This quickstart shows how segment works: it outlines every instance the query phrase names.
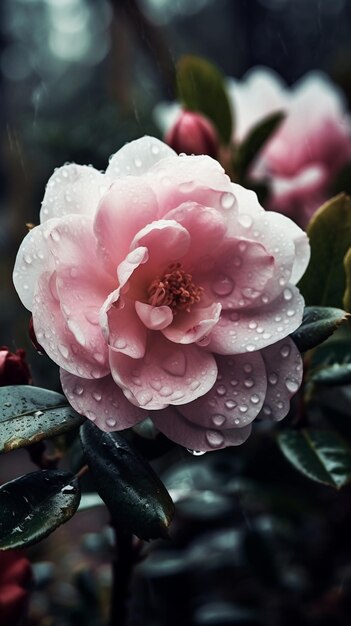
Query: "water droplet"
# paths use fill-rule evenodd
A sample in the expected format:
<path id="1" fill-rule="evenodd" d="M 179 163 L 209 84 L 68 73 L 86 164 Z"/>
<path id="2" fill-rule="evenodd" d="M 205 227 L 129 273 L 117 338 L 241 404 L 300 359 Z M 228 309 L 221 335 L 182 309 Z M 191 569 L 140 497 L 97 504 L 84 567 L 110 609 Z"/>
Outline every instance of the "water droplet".
<path id="1" fill-rule="evenodd" d="M 299 388 L 299 384 L 294 380 L 290 378 L 288 378 L 285 380 L 285 384 L 289 392 L 290 391 L 292 393 L 296 393 L 296 392 Z"/>
<path id="2" fill-rule="evenodd" d="M 142 161 L 139 157 L 135 157 L 134 159 L 134 163 L 137 168 L 140 168 L 142 165 Z"/>
<path id="3" fill-rule="evenodd" d="M 246 351 L 248 352 L 252 352 L 255 351 L 255 346 L 252 344 L 248 344 L 246 347 Z"/>
<path id="4" fill-rule="evenodd" d="M 91 372 L 92 377 L 96 379 L 100 378 L 101 377 L 100 370 L 96 369 L 93 369 Z"/>
<path id="5" fill-rule="evenodd" d="M 98 325 L 99 321 L 99 311 L 94 307 L 89 307 L 84 313 L 86 320 L 93 325 Z"/>
<path id="6" fill-rule="evenodd" d="M 52 230 L 50 234 L 51 237 L 54 241 L 59 242 L 60 240 L 60 235 L 56 230 Z"/>
<path id="7" fill-rule="evenodd" d="M 31 264 L 32 263 L 32 259 L 30 255 L 29 254 L 25 254 L 24 256 L 24 260 L 27 264 Z"/>
<path id="8" fill-rule="evenodd" d="M 268 380 L 271 385 L 275 385 L 278 381 L 278 376 L 277 374 L 273 372 L 268 376 Z"/>
<path id="9" fill-rule="evenodd" d="M 212 419 L 213 424 L 218 427 L 222 426 L 225 422 L 226 420 L 225 416 L 220 414 L 215 414 L 217 415 L 213 415 L 211 419 Z"/>
<path id="10" fill-rule="evenodd" d="M 43 411 L 38 410 L 38 412 L 37 410 L 34 414 L 35 417 L 42 417 L 40 416 L 44 415 Z"/>
<path id="11" fill-rule="evenodd" d="M 289 356 L 290 352 L 290 346 L 288 345 L 283 345 L 280 350 L 280 354 L 283 358 L 287 358 Z"/>
<path id="12" fill-rule="evenodd" d="M 283 409 L 284 407 L 284 403 L 282 401 L 278 401 L 280 402 L 277 402 L 277 408 L 279 409 Z"/>
<path id="13" fill-rule="evenodd" d="M 159 146 L 156 144 L 152 144 L 151 149 L 151 151 L 153 155 L 157 155 L 159 152 Z"/>
<path id="14" fill-rule="evenodd" d="M 94 412 L 90 410 L 87 410 L 85 413 L 85 415 L 89 420 L 94 421 L 96 420 L 96 416 Z"/>
<path id="15" fill-rule="evenodd" d="M 212 289 L 215 294 L 219 296 L 227 296 L 233 291 L 234 287 L 234 283 L 231 278 L 223 274 L 219 274 L 216 278 L 212 285 Z"/>
<path id="16" fill-rule="evenodd" d="M 246 388 L 250 388 L 254 386 L 254 384 L 255 384 L 253 379 L 251 378 L 246 378 L 244 381 L 244 385 Z"/>
<path id="17" fill-rule="evenodd" d="M 224 396 L 227 392 L 227 390 L 225 386 L 223 385 L 218 385 L 216 389 L 216 391 L 217 395 L 222 396 Z"/>
<path id="18" fill-rule="evenodd" d="M 293 297 L 293 295 L 292 291 L 288 288 L 285 288 L 283 294 L 284 298 L 286 301 L 290 301 Z"/>
<path id="19" fill-rule="evenodd" d="M 220 202 L 221 202 L 221 206 L 225 209 L 230 209 L 234 206 L 236 199 L 235 201 L 235 197 L 232 193 L 228 192 L 226 192 L 222 194 Z"/>
<path id="20" fill-rule="evenodd" d="M 250 401 L 254 404 L 258 404 L 260 400 L 260 398 L 257 394 L 253 394 L 250 398 Z"/>
<path id="21" fill-rule="evenodd" d="M 252 226 L 253 220 L 251 216 L 247 214 L 239 214 L 238 219 L 239 223 L 245 228 L 249 228 Z"/>
<path id="22" fill-rule="evenodd" d="M 250 321 L 248 325 L 249 329 L 253 329 L 252 330 L 257 328 L 257 323 L 254 321 Z"/>
<path id="23" fill-rule="evenodd" d="M 183 351 L 179 350 L 170 354 L 162 363 L 162 367 L 165 371 L 174 376 L 180 376 L 180 377 L 184 376 L 186 369 L 186 357 Z"/>
<path id="24" fill-rule="evenodd" d="M 234 311 L 235 312 L 230 313 L 229 318 L 230 320 L 234 322 L 238 322 L 240 320 L 240 316 L 239 313 Z"/>
<path id="25" fill-rule="evenodd" d="M 111 418 L 107 418 L 109 419 L 106 419 L 106 425 L 110 427 L 115 427 L 117 423 L 115 419 Z"/>
<path id="26" fill-rule="evenodd" d="M 166 385 L 162 387 L 161 388 L 159 392 L 161 396 L 166 397 L 170 396 L 171 395 L 173 390 L 172 389 L 170 386 L 166 386 Z"/>
<path id="27" fill-rule="evenodd" d="M 237 403 L 233 400 L 228 400 L 224 402 L 226 403 L 225 404 L 226 408 L 230 410 L 235 408 L 237 405 Z"/>
<path id="28" fill-rule="evenodd" d="M 124 338 L 119 337 L 119 338 L 116 339 L 114 343 L 114 347 L 121 350 L 126 348 L 127 344 L 127 343 Z"/>
<path id="29" fill-rule="evenodd" d="M 206 438 L 209 445 L 214 448 L 218 448 L 222 446 L 224 442 L 224 437 L 222 433 L 214 430 L 208 430 L 206 433 Z"/>
<path id="30" fill-rule="evenodd" d="M 187 453 L 188 451 L 191 455 L 196 456 L 201 456 L 205 454 L 207 452 L 203 451 L 199 451 L 188 449 L 187 448 Z"/>
<path id="31" fill-rule="evenodd" d="M 230 383 L 233 387 L 237 386 L 239 381 L 236 379 L 232 379 L 230 382 Z"/>
<path id="32" fill-rule="evenodd" d="M 97 392 L 93 392 L 92 395 L 93 398 L 98 402 L 100 402 L 102 398 L 102 395 L 101 394 Z"/>
<path id="33" fill-rule="evenodd" d="M 237 425 L 241 424 L 240 423 L 240 419 L 238 418 L 237 418 L 234 420 L 234 424 Z"/>
<path id="34" fill-rule="evenodd" d="M 105 359 L 105 356 L 101 353 L 97 352 L 93 354 L 95 360 L 100 363 L 103 363 Z"/>
<path id="35" fill-rule="evenodd" d="M 245 404 L 239 406 L 239 411 L 242 413 L 246 413 L 248 409 L 247 405 L 243 405 Z"/>
<path id="36" fill-rule="evenodd" d="M 296 311 L 293 309 L 288 309 L 286 313 L 288 317 L 291 317 L 295 315 Z"/>
<path id="37" fill-rule="evenodd" d="M 73 390 L 73 392 L 77 395 L 82 395 L 84 393 L 84 389 L 81 385 L 77 385 Z"/>
<path id="38" fill-rule="evenodd" d="M 59 344 L 58 346 L 59 350 L 63 357 L 67 359 L 69 355 L 69 351 L 67 347 L 63 344 Z"/>
<path id="39" fill-rule="evenodd" d="M 264 405 L 263 408 L 263 413 L 268 416 L 272 414 L 272 410 L 271 409 L 268 405 Z"/>

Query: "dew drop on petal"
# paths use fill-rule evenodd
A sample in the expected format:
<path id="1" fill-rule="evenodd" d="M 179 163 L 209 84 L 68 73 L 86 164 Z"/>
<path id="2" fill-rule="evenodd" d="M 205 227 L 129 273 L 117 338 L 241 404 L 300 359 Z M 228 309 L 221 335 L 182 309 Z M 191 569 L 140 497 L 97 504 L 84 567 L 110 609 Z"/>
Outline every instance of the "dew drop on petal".
<path id="1" fill-rule="evenodd" d="M 244 386 L 247 388 L 251 388 L 253 387 L 255 383 L 253 379 L 249 377 L 244 380 Z"/>
<path id="2" fill-rule="evenodd" d="M 234 206 L 236 199 L 235 201 L 235 197 L 232 193 L 228 192 L 226 192 L 222 194 L 220 202 L 221 202 L 221 206 L 225 209 L 230 209 Z"/>
<path id="3" fill-rule="evenodd" d="M 290 378 L 287 378 L 285 381 L 286 388 L 292 393 L 295 393 L 299 388 L 299 384 L 294 380 Z"/>
<path id="4" fill-rule="evenodd" d="M 101 394 L 97 392 L 93 392 L 92 395 L 93 398 L 98 402 L 100 402 L 102 398 L 102 395 Z"/>
<path id="5" fill-rule="evenodd" d="M 218 385 L 218 388 L 217 386 L 216 391 L 217 395 L 222 396 L 224 396 L 227 392 L 227 390 L 225 386 L 223 385 Z"/>
<path id="6" fill-rule="evenodd" d="M 59 350 L 63 357 L 67 359 L 69 355 L 69 351 L 67 347 L 63 344 L 59 344 L 58 346 Z"/>
<path id="7" fill-rule="evenodd" d="M 246 351 L 248 352 L 252 352 L 255 351 L 255 346 L 252 344 L 248 344 L 246 347 Z"/>
<path id="8" fill-rule="evenodd" d="M 211 419 L 212 419 L 213 424 L 218 427 L 222 426 L 225 422 L 226 420 L 225 416 L 220 414 L 215 414 L 217 415 L 213 415 Z"/>
<path id="9" fill-rule="evenodd" d="M 286 301 L 290 301 L 293 297 L 292 291 L 288 288 L 286 288 L 283 293 L 284 298 Z"/>
<path id="10" fill-rule="evenodd" d="M 239 411 L 242 413 L 246 413 L 248 409 L 247 405 L 243 405 L 245 404 L 239 406 Z"/>
<path id="11" fill-rule="evenodd" d="M 116 421 L 116 420 L 112 418 L 108 418 L 107 420 L 106 418 L 106 425 L 109 427 L 115 427 L 117 422 Z"/>
<path id="12" fill-rule="evenodd" d="M 258 404 L 260 400 L 260 398 L 257 394 L 253 394 L 250 398 L 250 401 L 254 404 Z"/>
<path id="13" fill-rule="evenodd" d="M 253 220 L 251 216 L 247 214 L 239 214 L 238 219 L 239 223 L 245 228 L 249 228 L 252 226 Z"/>
<path id="14" fill-rule="evenodd" d="M 196 456 L 201 456 L 205 454 L 207 452 L 203 451 L 199 451 L 188 449 L 187 448 L 187 453 L 188 451 L 191 455 Z"/>
<path id="15" fill-rule="evenodd" d="M 77 395 L 82 395 L 84 392 L 84 390 L 82 386 L 81 385 L 77 385 L 73 390 L 73 392 Z"/>
<path id="16" fill-rule="evenodd" d="M 280 354 L 283 358 L 287 358 L 289 356 L 290 352 L 290 346 L 286 344 L 287 345 L 282 346 L 280 350 Z"/>
<path id="17" fill-rule="evenodd" d="M 162 368 L 167 372 L 172 375 L 181 377 L 184 376 L 186 369 L 186 357 L 183 351 L 180 350 L 173 353 L 164 360 L 162 364 Z"/>
<path id="18" fill-rule="evenodd" d="M 228 277 L 224 275 L 218 275 L 214 281 L 212 285 L 212 289 L 215 294 L 219 296 L 227 296 L 233 291 L 234 287 L 234 282 Z"/>
<path id="19" fill-rule="evenodd" d="M 206 433 L 206 438 L 209 445 L 214 448 L 218 448 L 222 446 L 224 442 L 224 436 L 220 432 L 213 430 L 208 430 Z"/>
<path id="20" fill-rule="evenodd" d="M 278 375 L 274 372 L 270 374 L 269 373 L 268 380 L 271 385 L 275 385 L 278 381 Z"/>
<path id="21" fill-rule="evenodd" d="M 237 405 L 237 403 L 233 400 L 228 400 L 224 402 L 226 403 L 225 404 L 226 408 L 230 410 L 235 408 Z"/>

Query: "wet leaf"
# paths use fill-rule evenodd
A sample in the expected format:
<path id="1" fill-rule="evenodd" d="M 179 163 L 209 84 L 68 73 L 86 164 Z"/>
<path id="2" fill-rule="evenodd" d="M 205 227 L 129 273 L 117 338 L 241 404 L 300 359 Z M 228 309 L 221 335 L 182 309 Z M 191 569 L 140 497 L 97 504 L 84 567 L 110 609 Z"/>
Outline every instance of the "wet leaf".
<path id="1" fill-rule="evenodd" d="M 350 315 L 345 311 L 340 309 L 329 307 L 305 307 L 302 323 L 298 329 L 290 336 L 298 348 L 302 352 L 308 350 L 320 344 L 324 341 L 336 331 L 343 321 L 345 321 Z"/>
<path id="2" fill-rule="evenodd" d="M 103 432 L 90 422 L 86 422 L 81 429 L 81 439 L 86 459 L 96 484 L 96 489 L 108 508 L 115 524 L 129 529 L 140 538 L 148 539 L 168 536 L 168 530 L 172 517 L 174 508 L 173 503 L 165 487 L 151 467 L 131 444 L 118 432 L 111 433 Z"/>
<path id="3" fill-rule="evenodd" d="M 311 375 L 310 379 L 316 384 L 328 386 L 343 385 L 351 383 L 351 362 L 347 363 L 333 363 L 332 365 L 322 368 Z"/>
<path id="4" fill-rule="evenodd" d="M 181 57 L 177 67 L 177 85 L 179 98 L 182 104 L 187 110 L 203 113 L 214 125 L 218 132 L 220 139 L 226 144 L 231 140 L 232 134 L 232 115 L 231 108 L 225 87 L 223 77 L 219 70 L 209 62 L 201 58 L 194 56 L 189 55 Z"/>
<path id="5" fill-rule="evenodd" d="M 244 178 L 248 171 L 250 166 L 258 153 L 272 134 L 278 127 L 284 118 L 284 112 L 276 112 L 255 125 L 248 135 L 240 145 L 237 152 L 234 165 L 234 170 L 240 182 Z"/>
<path id="6" fill-rule="evenodd" d="M 286 431 L 281 433 L 278 437 L 278 444 L 284 455 L 291 464 L 304 475 L 311 479 L 338 489 L 342 487 L 351 481 L 351 450 L 347 444 L 332 430 L 322 430 L 305 429 L 300 431 Z"/>
<path id="7" fill-rule="evenodd" d="M 50 437 L 54 437 L 79 426 L 85 419 L 74 410 L 63 395 L 52 391 L 27 385 L 0 387 L 0 452 L 8 452 L 23 447 Z"/>
<path id="8" fill-rule="evenodd" d="M 351 246 L 347 252 L 344 258 L 344 266 L 346 278 L 346 284 L 345 291 L 343 297 L 343 305 L 346 311 L 351 312 Z"/>
<path id="9" fill-rule="evenodd" d="M 41 470 L 23 476 L 5 484 L 0 487 L 0 550 L 6 550 L 30 545 L 39 541 L 51 533 L 59 526 L 69 520 L 76 512 L 80 499 L 80 490 L 78 481 L 72 473 L 56 470 Z"/>
<path id="10" fill-rule="evenodd" d="M 313 216 L 307 228 L 311 246 L 311 259 L 308 267 L 299 284 L 300 289 L 305 299 L 306 305 L 326 306 L 342 308 L 346 282 L 345 270 L 343 262 L 345 256 L 351 245 L 351 198 L 344 194 L 340 194 L 324 204 Z"/>

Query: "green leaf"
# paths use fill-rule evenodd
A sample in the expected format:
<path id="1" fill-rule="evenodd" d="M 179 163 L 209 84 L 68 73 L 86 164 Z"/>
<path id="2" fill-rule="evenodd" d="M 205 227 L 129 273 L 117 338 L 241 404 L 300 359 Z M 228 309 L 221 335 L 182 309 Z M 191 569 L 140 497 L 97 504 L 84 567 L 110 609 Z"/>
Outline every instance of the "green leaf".
<path id="1" fill-rule="evenodd" d="M 68 403 L 66 398 L 61 394 L 48 390 L 27 385 L 10 386 L 0 387 L 0 452 L 7 452 L 23 447 L 50 437 L 54 437 L 80 425 L 85 420 Z"/>
<path id="2" fill-rule="evenodd" d="M 182 57 L 179 62 L 177 68 L 177 78 L 178 96 L 182 104 L 187 110 L 199 112 L 205 115 L 214 125 L 222 142 L 226 144 L 230 142 L 232 135 L 232 115 L 231 108 L 225 87 L 223 77 L 219 70 L 211 63 L 199 57 L 187 55 Z"/>
<path id="3" fill-rule="evenodd" d="M 346 281 L 345 272 L 343 263 L 344 257 L 351 245 L 351 198 L 344 194 L 340 194 L 324 204 L 313 216 L 307 228 L 311 246 L 311 259 L 308 267 L 299 284 L 300 289 L 305 299 L 306 305 L 318 305 L 342 308 Z"/>
<path id="4" fill-rule="evenodd" d="M 6 550 L 30 545 L 39 541 L 51 533 L 59 526 L 69 520 L 76 512 L 80 499 L 80 490 L 78 481 L 72 473 L 56 470 L 41 470 L 23 476 L 5 484 L 0 487 L 0 550 Z"/>
<path id="5" fill-rule="evenodd" d="M 305 307 L 302 323 L 300 326 L 291 336 L 298 349 L 303 352 L 312 348 L 318 345 L 324 341 L 335 332 L 342 322 L 346 320 L 350 315 L 343 310 L 330 307 Z"/>
<path id="6" fill-rule="evenodd" d="M 351 246 L 345 255 L 344 260 L 344 267 L 346 278 L 346 284 L 345 291 L 343 297 L 343 305 L 346 311 L 351 312 Z"/>
<path id="7" fill-rule="evenodd" d="M 335 363 L 329 366 L 323 368 L 311 374 L 310 380 L 316 384 L 328 386 L 343 385 L 351 383 L 351 362 L 347 363 Z"/>
<path id="8" fill-rule="evenodd" d="M 335 432 L 330 430 L 326 431 L 321 431 L 309 429 L 305 429 L 300 431 L 286 431 L 281 433 L 278 437 L 278 444 L 285 457 L 296 469 L 309 478 L 316 481 L 339 489 L 351 481 L 351 450 Z"/>
<path id="9" fill-rule="evenodd" d="M 135 534 L 141 538 L 148 539 L 168 536 L 168 528 L 170 524 L 174 508 L 173 503 L 166 489 L 152 468 L 121 434 L 117 432 L 111 433 L 103 432 L 90 422 L 86 422 L 81 429 L 81 439 L 85 455 L 96 484 L 96 489 L 108 508 L 115 524 L 128 528 Z"/>
<path id="10" fill-rule="evenodd" d="M 246 174 L 251 164 L 265 143 L 281 123 L 284 118 L 284 112 L 275 112 L 253 127 L 246 138 L 240 145 L 237 152 L 234 164 L 234 170 L 239 180 L 242 181 Z"/>

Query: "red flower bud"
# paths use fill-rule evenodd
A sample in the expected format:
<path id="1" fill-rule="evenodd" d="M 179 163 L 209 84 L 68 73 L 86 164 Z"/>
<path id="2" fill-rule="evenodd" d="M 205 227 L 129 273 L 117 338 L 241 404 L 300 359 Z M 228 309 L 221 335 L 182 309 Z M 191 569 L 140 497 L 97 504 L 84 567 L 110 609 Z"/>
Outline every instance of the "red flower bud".
<path id="1" fill-rule="evenodd" d="M 178 153 L 194 154 L 197 155 L 206 154 L 216 159 L 219 147 L 219 143 L 216 130 L 210 121 L 200 114 L 192 112 L 183 111 L 171 129 L 167 133 L 164 140 Z"/>
<path id="2" fill-rule="evenodd" d="M 14 353 L 10 352 L 7 346 L 2 346 L 0 349 L 0 386 L 14 385 L 31 384 L 32 378 L 30 370 L 25 359 L 25 352 L 23 349 L 19 349 Z"/>
<path id="3" fill-rule="evenodd" d="M 29 561 L 23 556 L 20 551 L 13 551 L 0 553 L 0 626 L 8 626 L 9 624 L 16 626 L 23 617 L 24 612 L 27 605 L 29 584 L 31 580 L 31 570 Z"/>

